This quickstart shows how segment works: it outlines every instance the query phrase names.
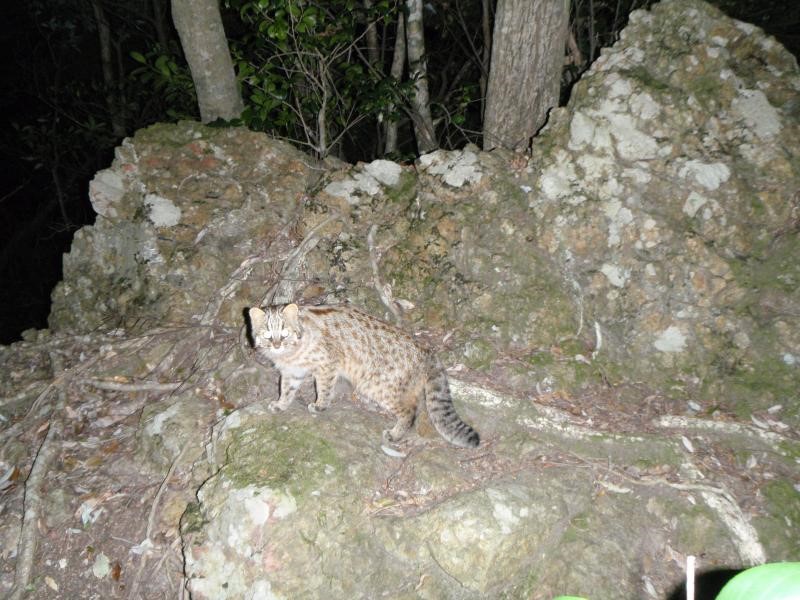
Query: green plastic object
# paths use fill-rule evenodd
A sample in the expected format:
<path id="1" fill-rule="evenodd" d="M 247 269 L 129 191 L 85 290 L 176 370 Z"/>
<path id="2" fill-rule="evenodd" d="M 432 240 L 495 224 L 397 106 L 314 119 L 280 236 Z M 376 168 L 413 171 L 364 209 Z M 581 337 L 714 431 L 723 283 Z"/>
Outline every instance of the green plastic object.
<path id="1" fill-rule="evenodd" d="M 781 563 L 769 563 L 748 569 L 736 575 L 722 589 L 716 600 L 800 600 L 800 562 L 785 562 Z"/>

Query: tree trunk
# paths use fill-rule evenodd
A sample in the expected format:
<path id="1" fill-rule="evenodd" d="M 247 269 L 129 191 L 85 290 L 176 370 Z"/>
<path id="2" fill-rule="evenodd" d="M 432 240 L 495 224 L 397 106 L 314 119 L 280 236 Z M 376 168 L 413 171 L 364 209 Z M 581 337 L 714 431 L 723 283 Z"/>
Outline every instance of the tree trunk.
<path id="1" fill-rule="evenodd" d="M 240 117 L 243 110 L 243 104 L 237 83 L 222 23 L 217 0 L 172 0 L 171 4 L 173 20 L 194 81 L 202 123 L 207 123 L 219 119 L 230 120 Z"/>
<path id="2" fill-rule="evenodd" d="M 481 115 L 485 114 L 485 107 L 488 79 L 488 75 L 490 66 L 492 42 L 491 19 L 492 21 L 491 9 L 489 0 L 482 0 L 482 24 L 483 46 L 481 57 L 481 72 L 479 81 L 481 96 Z"/>
<path id="3" fill-rule="evenodd" d="M 380 56 L 379 55 L 378 34 L 375 20 L 368 17 L 365 34 L 367 54 L 368 60 L 371 67 L 376 67 L 379 63 Z M 373 6 L 373 0 L 364 0 L 363 2 L 368 14 Z"/>
<path id="4" fill-rule="evenodd" d="M 566 0 L 498 0 L 494 31 L 494 36 L 483 129 L 483 146 L 485 151 L 500 146 L 521 151 L 527 148 L 531 139 L 544 124 L 549 110 L 558 104 L 561 72 L 563 67 L 568 18 L 568 4 Z"/>
<path id="5" fill-rule="evenodd" d="M 390 73 L 392 78 L 399 83 L 401 81 L 406 55 L 405 32 L 405 17 L 401 11 L 398 15 L 395 41 L 392 62 Z M 397 151 L 398 137 L 398 124 L 397 120 L 387 118 L 385 122 L 386 128 L 385 134 L 386 138 L 385 147 L 385 154 L 393 153 Z M 393 104 L 388 107 L 388 112 L 394 112 L 395 105 Z"/>
<path id="6" fill-rule="evenodd" d="M 371 70 L 383 72 L 381 57 L 378 32 L 376 21 L 371 10 L 373 7 L 373 0 L 363 0 L 367 15 L 365 35 L 367 55 L 367 59 Z M 370 151 L 380 154 L 384 146 L 383 137 L 384 130 L 383 123 L 377 122 L 375 125 L 375 138 L 373 147 Z"/>
<path id="7" fill-rule="evenodd" d="M 427 77 L 427 68 L 426 64 L 423 21 L 423 5 L 422 0 L 406 0 L 407 16 L 406 29 L 407 51 L 409 67 L 409 76 L 414 83 L 415 93 L 411 100 L 413 115 L 414 132 L 417 141 L 418 151 L 422 154 L 432 151 L 438 147 L 430 109 L 430 98 Z"/>
<path id="8" fill-rule="evenodd" d="M 125 133 L 124 119 L 121 113 L 119 100 L 117 96 L 117 87 L 114 74 L 110 25 L 104 11 L 101 0 L 92 0 L 92 7 L 98 30 L 102 71 L 107 104 L 114 136 L 118 138 L 124 137 Z"/>
<path id="9" fill-rule="evenodd" d="M 169 46 L 168 21 L 167 23 L 168 14 L 165 2 L 167 0 L 152 0 L 152 18 L 156 33 L 156 38 L 162 51 L 167 51 Z"/>

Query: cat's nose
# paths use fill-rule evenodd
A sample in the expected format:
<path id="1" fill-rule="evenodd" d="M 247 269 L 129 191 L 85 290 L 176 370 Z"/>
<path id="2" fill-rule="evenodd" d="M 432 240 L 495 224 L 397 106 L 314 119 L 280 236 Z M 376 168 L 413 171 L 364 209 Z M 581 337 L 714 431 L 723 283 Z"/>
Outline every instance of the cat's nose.
<path id="1" fill-rule="evenodd" d="M 278 340 L 273 339 L 271 343 L 273 348 L 277 349 L 278 348 L 280 347 L 280 341 Z"/>

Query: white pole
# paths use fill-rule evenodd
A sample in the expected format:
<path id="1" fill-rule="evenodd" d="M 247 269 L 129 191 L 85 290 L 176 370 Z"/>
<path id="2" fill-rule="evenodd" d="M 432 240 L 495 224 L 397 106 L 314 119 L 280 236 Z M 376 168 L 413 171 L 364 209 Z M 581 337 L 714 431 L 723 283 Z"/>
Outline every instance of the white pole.
<path id="1" fill-rule="evenodd" d="M 696 557 L 692 555 L 688 555 L 686 562 L 686 600 L 694 600 L 695 594 L 695 567 Z"/>

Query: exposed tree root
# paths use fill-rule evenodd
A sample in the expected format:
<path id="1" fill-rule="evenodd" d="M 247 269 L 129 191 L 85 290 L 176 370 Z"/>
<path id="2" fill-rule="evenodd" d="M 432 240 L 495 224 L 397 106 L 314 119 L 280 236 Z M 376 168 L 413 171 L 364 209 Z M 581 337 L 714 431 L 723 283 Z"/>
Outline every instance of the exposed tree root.
<path id="1" fill-rule="evenodd" d="M 397 324 L 402 324 L 403 318 L 399 308 L 398 303 L 393 297 L 391 286 L 382 282 L 380 278 L 378 263 L 379 261 L 378 251 L 376 247 L 374 238 L 377 231 L 378 226 L 374 224 L 370 227 L 367 238 L 368 248 L 373 277 L 373 285 L 381 300 L 381 301 L 392 314 Z"/>
<path id="2" fill-rule="evenodd" d="M 187 446 L 184 446 L 171 464 L 169 469 L 162 481 L 152 503 L 144 540 L 141 544 L 152 543 L 151 539 L 156 520 L 157 510 L 162 496 L 171 478 L 185 453 Z M 129 592 L 128 598 L 133 600 L 137 597 L 142 573 L 147 563 L 149 550 L 141 554 L 141 560 Z M 164 560 L 171 548 L 164 549 L 164 555 L 157 565 L 156 570 L 162 565 Z"/>
<path id="3" fill-rule="evenodd" d="M 58 443 L 53 441 L 61 436 L 60 416 L 66 401 L 66 395 L 62 387 L 56 386 L 54 381 L 46 390 L 57 389 L 58 399 L 54 408 L 51 412 L 48 430 L 34 458 L 29 475 L 25 483 L 24 512 L 18 547 L 14 586 L 8 600 L 19 600 L 27 590 L 30 581 L 38 539 L 37 535 L 38 521 L 40 517 L 42 502 L 41 491 L 42 485 L 51 463 L 59 449 Z M 63 368 L 61 361 L 56 352 L 51 352 L 50 356 L 56 381 L 60 381 Z"/>

